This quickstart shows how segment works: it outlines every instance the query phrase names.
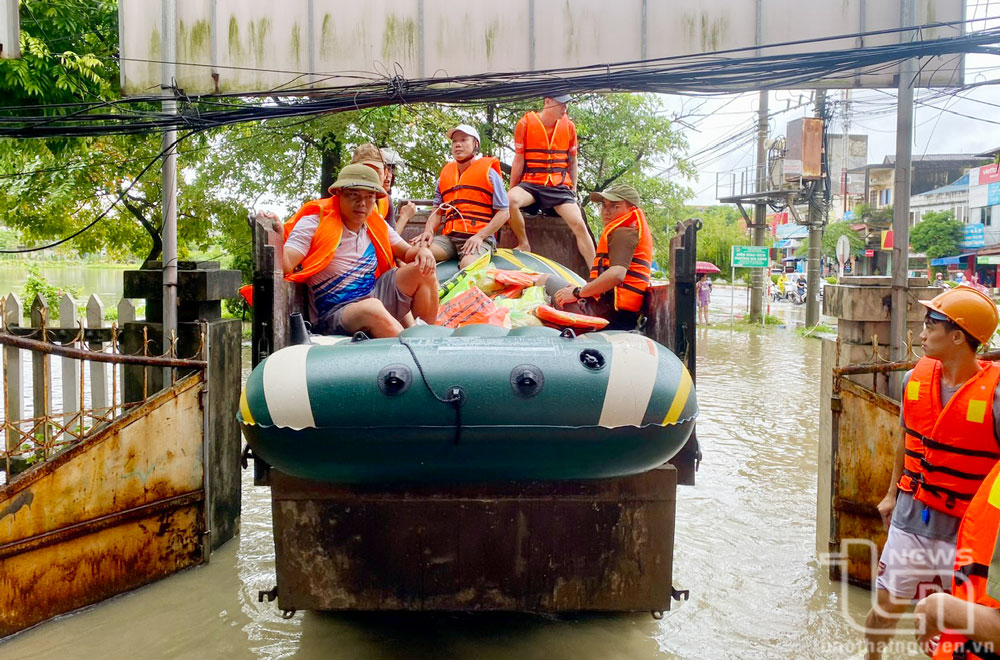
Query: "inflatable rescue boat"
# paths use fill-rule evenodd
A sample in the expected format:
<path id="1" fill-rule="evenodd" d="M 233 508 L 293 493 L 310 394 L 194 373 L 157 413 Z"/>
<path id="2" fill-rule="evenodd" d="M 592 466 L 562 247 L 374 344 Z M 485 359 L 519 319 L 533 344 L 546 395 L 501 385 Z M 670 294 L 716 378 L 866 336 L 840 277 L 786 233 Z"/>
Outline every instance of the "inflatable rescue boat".
<path id="1" fill-rule="evenodd" d="M 394 339 L 353 339 L 349 337 L 313 337 L 315 343 L 285 347 L 266 358 L 251 373 L 242 394 L 238 418 L 252 451 L 273 467 L 296 477 L 336 483 L 590 479 L 622 476 L 643 472 L 665 463 L 684 446 L 692 431 L 698 408 L 690 374 L 671 351 L 636 333 L 598 332 L 578 336 L 546 327 L 505 328 L 488 325 L 468 325 L 455 330 L 437 326 L 413 326 Z"/>

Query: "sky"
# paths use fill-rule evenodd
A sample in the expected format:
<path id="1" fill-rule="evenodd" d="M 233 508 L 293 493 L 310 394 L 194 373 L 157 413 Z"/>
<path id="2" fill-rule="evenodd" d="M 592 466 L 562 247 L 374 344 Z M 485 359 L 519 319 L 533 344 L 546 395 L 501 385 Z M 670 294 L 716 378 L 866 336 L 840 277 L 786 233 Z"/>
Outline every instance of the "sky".
<path id="1" fill-rule="evenodd" d="M 1000 146 L 1000 56 L 966 56 L 966 85 L 987 82 L 996 83 L 962 89 L 938 90 L 916 89 L 912 154 L 978 153 Z M 697 178 L 685 182 L 694 192 L 693 204 L 716 204 L 716 175 L 745 169 L 754 165 L 756 150 L 754 133 L 757 120 L 758 92 L 707 97 L 663 96 L 668 115 L 677 117 L 689 144 L 688 152 L 697 167 Z M 877 163 L 896 151 L 896 89 L 849 91 L 849 133 L 868 135 L 868 163 Z M 773 91 L 769 93 L 769 137 L 784 136 L 787 122 L 803 116 L 813 116 L 813 89 Z M 973 26 L 1000 27 L 1000 1 L 969 0 L 966 16 L 973 19 L 987 18 Z M 838 90 L 827 90 L 827 101 L 834 104 L 835 117 L 828 131 L 843 134 L 845 92 Z M 736 136 L 732 142 L 718 149 L 710 149 L 729 136 Z M 663 175 L 684 182 L 673 170 L 668 168 Z"/>

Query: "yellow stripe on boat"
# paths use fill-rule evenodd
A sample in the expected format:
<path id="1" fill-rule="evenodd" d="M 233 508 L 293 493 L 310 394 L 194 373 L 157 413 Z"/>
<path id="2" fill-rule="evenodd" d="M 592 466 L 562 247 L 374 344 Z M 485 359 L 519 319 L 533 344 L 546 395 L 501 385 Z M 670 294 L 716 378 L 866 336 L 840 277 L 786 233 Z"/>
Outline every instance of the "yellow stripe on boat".
<path id="1" fill-rule="evenodd" d="M 514 255 L 512 250 L 508 248 L 501 248 L 496 251 L 496 254 L 524 270 L 534 272 L 533 269 L 529 268 Z"/>
<path id="2" fill-rule="evenodd" d="M 254 425 L 255 423 L 253 416 L 250 410 L 246 395 L 246 388 L 244 387 L 241 392 L 239 407 L 243 422 L 249 425 Z"/>
<path id="3" fill-rule="evenodd" d="M 645 337 L 630 333 L 608 335 L 607 338 L 612 347 L 612 354 L 610 362 L 610 372 L 600 418 L 598 423 L 600 427 L 611 428 L 626 426 L 641 426 L 646 411 L 655 386 L 659 362 L 658 352 L 655 343 Z"/>
<path id="4" fill-rule="evenodd" d="M 689 372 L 684 368 L 681 379 L 671 405 L 663 421 L 663 425 L 675 424 L 686 404 L 692 388 L 692 380 Z"/>
<path id="5" fill-rule="evenodd" d="M 532 253 L 535 258 L 547 265 L 559 275 L 568 282 L 572 283 L 581 280 L 580 276 L 554 261 L 546 257 Z"/>

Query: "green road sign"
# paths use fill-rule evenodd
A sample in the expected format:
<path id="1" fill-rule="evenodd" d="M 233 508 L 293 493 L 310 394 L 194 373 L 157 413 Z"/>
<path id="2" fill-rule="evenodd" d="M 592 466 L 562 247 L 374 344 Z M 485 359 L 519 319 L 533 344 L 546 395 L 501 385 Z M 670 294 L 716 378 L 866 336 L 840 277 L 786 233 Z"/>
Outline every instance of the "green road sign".
<path id="1" fill-rule="evenodd" d="M 769 266 L 769 248 L 765 246 L 738 246 L 734 245 L 732 248 L 732 262 L 734 267 L 741 267 L 762 268 Z"/>

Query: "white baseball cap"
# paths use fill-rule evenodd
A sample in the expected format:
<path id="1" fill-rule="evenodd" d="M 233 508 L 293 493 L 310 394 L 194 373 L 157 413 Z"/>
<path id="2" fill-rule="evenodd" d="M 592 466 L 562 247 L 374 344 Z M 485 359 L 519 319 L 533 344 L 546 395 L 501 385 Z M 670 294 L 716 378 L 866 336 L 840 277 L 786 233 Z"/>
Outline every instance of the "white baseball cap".
<path id="1" fill-rule="evenodd" d="M 446 136 L 449 140 L 453 139 L 454 133 L 461 132 L 473 137 L 481 144 L 481 139 L 477 130 L 469 124 L 460 124 L 446 132 Z"/>

